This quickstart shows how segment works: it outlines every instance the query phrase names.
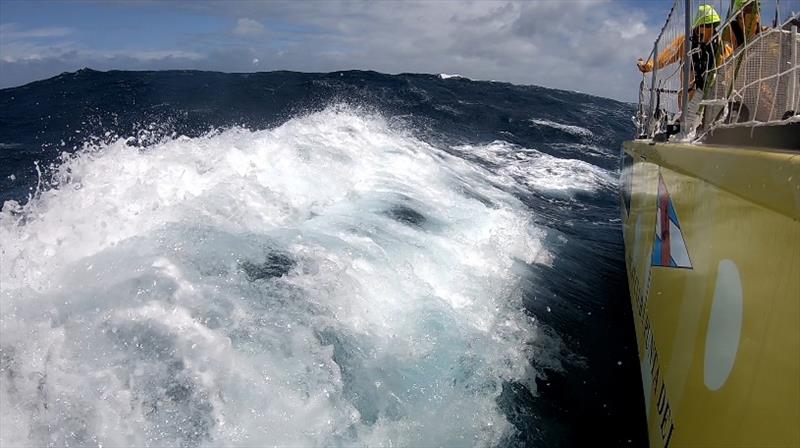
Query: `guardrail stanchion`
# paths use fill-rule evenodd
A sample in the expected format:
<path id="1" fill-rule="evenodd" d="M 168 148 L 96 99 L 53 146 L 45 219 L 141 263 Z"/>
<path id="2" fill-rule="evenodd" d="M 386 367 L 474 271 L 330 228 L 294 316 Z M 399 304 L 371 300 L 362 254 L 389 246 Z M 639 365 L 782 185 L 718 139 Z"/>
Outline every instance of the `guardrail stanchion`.
<path id="1" fill-rule="evenodd" d="M 790 78 L 790 93 L 788 97 L 789 106 L 786 111 L 793 110 L 795 115 L 800 114 L 800 94 L 797 87 L 798 70 L 798 28 L 796 25 L 792 25 L 791 30 L 791 43 L 790 47 L 792 52 L 791 59 L 792 67 L 789 72 Z"/>
<path id="2" fill-rule="evenodd" d="M 654 133 L 654 123 L 656 88 L 656 81 L 658 69 L 658 44 L 659 40 L 657 39 L 654 44 L 652 62 L 653 60 L 653 68 L 651 72 L 651 79 L 650 100 L 647 127 L 647 133 L 648 137 L 652 138 Z"/>
<path id="3" fill-rule="evenodd" d="M 683 59 L 682 88 L 681 126 L 680 131 L 683 138 L 687 137 L 690 131 L 687 125 L 690 121 L 688 115 L 688 97 L 689 89 L 690 67 L 691 31 L 691 0 L 685 0 L 684 5 L 684 32 Z M 695 95 L 700 94 L 696 90 Z"/>

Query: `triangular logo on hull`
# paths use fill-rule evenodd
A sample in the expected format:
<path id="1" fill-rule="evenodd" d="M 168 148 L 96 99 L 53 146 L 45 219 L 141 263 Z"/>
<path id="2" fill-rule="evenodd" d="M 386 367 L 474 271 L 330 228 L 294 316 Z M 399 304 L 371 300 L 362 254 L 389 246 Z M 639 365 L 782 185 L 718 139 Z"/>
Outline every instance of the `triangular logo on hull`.
<path id="1" fill-rule="evenodd" d="M 657 200 L 655 236 L 651 262 L 652 266 L 693 269 L 681 228 L 679 220 L 663 178 L 659 172 L 659 183 Z"/>

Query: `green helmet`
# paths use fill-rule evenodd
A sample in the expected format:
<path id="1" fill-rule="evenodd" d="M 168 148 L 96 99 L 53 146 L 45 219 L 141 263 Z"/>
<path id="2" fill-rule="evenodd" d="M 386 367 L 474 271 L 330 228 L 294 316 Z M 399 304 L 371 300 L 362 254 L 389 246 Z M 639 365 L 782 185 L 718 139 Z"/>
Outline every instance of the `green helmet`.
<path id="1" fill-rule="evenodd" d="M 693 28 L 703 25 L 720 23 L 721 19 L 720 16 L 712 6 L 707 4 L 705 5 L 700 5 L 695 19 L 693 24 Z"/>
<path id="2" fill-rule="evenodd" d="M 760 9 L 760 0 L 756 2 L 754 1 L 756 0 L 734 0 L 733 9 L 733 13 L 736 13 L 746 6 L 747 4 L 755 2 L 756 4 L 756 10 Z"/>

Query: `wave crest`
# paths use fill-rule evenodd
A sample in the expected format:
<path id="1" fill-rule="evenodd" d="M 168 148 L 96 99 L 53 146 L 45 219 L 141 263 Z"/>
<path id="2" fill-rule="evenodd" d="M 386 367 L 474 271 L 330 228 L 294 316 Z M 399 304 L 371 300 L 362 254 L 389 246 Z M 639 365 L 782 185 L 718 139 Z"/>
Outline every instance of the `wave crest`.
<path id="1" fill-rule="evenodd" d="M 1 260 L 0 374 L 0 445 L 22 441 L 28 444 L 179 445 L 385 445 L 493 445 L 515 431 L 496 404 L 504 382 L 532 383 L 532 341 L 537 337 L 534 321 L 522 311 L 517 262 L 547 262 L 549 255 L 541 246 L 541 231 L 529 223 L 528 211 L 515 198 L 485 181 L 481 167 L 450 155 L 388 125 L 385 120 L 340 106 L 294 119 L 275 129 L 254 132 L 237 128 L 198 138 L 177 138 L 136 149 L 120 140 L 78 153 L 59 167 L 61 183 L 22 206 L 6 203 L 0 215 Z"/>

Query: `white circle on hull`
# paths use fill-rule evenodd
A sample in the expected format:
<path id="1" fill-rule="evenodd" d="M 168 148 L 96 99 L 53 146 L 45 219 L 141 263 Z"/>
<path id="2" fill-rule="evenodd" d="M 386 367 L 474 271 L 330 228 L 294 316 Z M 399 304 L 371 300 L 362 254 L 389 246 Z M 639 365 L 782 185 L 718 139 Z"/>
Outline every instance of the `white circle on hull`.
<path id="1" fill-rule="evenodd" d="M 741 333 L 743 310 L 743 296 L 740 275 L 736 265 L 732 260 L 725 259 L 720 261 L 718 265 L 716 282 L 706 338 L 704 362 L 704 382 L 707 388 L 713 391 L 720 389 L 726 382 L 733 368 L 738 350 Z"/>

